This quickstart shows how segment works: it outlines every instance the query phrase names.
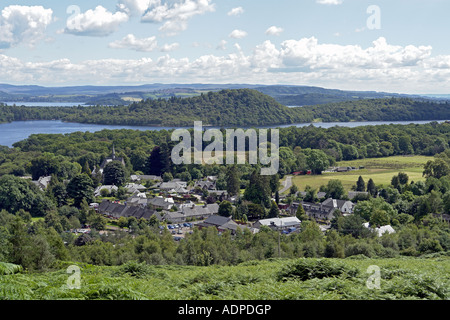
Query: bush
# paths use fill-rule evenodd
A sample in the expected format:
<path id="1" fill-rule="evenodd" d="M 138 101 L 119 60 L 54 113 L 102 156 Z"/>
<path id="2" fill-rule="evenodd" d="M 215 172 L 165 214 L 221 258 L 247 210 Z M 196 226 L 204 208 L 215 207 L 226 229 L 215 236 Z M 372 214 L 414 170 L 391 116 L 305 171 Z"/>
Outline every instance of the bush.
<path id="1" fill-rule="evenodd" d="M 347 277 L 353 277 L 357 276 L 358 272 L 356 268 L 348 266 L 343 263 L 327 259 L 310 259 L 304 258 L 298 260 L 293 263 L 286 266 L 278 273 L 277 278 L 278 281 L 284 281 L 292 279 L 304 281 L 312 279 L 320 279 L 330 277 L 338 277 L 342 276 Z"/>
<path id="2" fill-rule="evenodd" d="M 145 262 L 143 263 L 139 263 L 135 261 L 129 261 L 121 266 L 118 273 L 122 275 L 127 274 L 133 277 L 140 278 L 144 278 L 148 276 L 152 273 L 149 267 Z"/>
<path id="3" fill-rule="evenodd" d="M 374 256 L 375 256 L 375 252 L 373 248 L 368 244 L 363 242 L 359 242 L 359 243 L 352 244 L 348 246 L 345 250 L 345 256 L 347 257 L 355 255 L 365 255 L 365 256 L 370 258 Z"/>

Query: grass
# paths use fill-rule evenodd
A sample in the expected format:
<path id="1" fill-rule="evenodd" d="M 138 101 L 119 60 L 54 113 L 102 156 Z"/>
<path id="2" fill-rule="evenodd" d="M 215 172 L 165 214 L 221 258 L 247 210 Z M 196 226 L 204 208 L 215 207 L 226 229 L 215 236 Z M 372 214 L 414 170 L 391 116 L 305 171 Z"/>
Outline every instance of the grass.
<path id="1" fill-rule="evenodd" d="M 277 259 L 262 261 L 250 261 L 234 266 L 213 266 L 205 267 L 183 266 L 149 266 L 141 264 L 130 264 L 114 267 L 98 267 L 80 264 L 81 289 L 70 289 L 67 285 L 70 275 L 65 272 L 70 263 L 62 264 L 59 270 L 47 273 L 6 275 L 0 277 L 0 299 L 27 300 L 81 299 L 86 300 L 104 299 L 123 300 L 215 300 L 340 300 L 431 299 L 450 299 L 450 257 L 443 255 L 435 258 L 357 259 L 330 259 L 323 264 L 323 259 L 301 259 L 297 260 Z M 366 284 L 372 274 L 368 273 L 368 267 L 374 265 L 379 267 L 381 277 L 379 290 L 369 289 Z M 307 274 L 303 279 L 292 275 Z"/>
<path id="2" fill-rule="evenodd" d="M 376 185 L 389 185 L 393 176 L 401 172 L 406 173 L 409 177 L 409 181 L 424 181 L 425 179 L 422 175 L 424 164 L 428 161 L 433 159 L 432 157 L 422 156 L 396 156 L 392 157 L 364 159 L 338 162 L 337 166 L 344 167 L 348 166 L 358 168 L 363 165 L 364 169 L 341 173 L 325 173 L 321 175 L 309 176 L 299 176 L 293 177 L 292 181 L 300 190 L 304 190 L 307 185 L 317 189 L 322 185 L 326 185 L 330 179 L 340 179 L 346 191 L 350 191 L 352 186 L 356 184 L 359 176 L 362 176 L 366 184 L 371 177 Z"/>

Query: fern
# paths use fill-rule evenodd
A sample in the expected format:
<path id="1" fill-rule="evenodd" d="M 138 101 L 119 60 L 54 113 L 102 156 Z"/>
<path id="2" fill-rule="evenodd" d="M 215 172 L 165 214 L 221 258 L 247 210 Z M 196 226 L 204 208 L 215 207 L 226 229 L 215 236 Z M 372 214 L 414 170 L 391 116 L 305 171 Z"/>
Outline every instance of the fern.
<path id="1" fill-rule="evenodd" d="M 0 262 L 0 275 L 7 275 L 14 274 L 22 272 L 23 269 L 22 266 L 10 263 Z"/>

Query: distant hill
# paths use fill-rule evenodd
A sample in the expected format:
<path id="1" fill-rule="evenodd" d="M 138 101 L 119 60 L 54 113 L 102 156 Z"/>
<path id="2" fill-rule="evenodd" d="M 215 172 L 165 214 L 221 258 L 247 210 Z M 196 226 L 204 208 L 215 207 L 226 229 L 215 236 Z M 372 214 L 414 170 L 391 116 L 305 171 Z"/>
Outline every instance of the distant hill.
<path id="1" fill-rule="evenodd" d="M 411 95 L 392 93 L 369 91 L 346 91 L 334 89 L 327 89 L 318 87 L 304 86 L 266 86 L 254 88 L 257 90 L 272 97 L 282 104 L 288 106 L 307 106 L 340 102 L 349 101 L 353 101 L 365 99 L 400 98 L 423 99 L 431 100 L 431 97 L 425 98 L 418 95 Z"/>
<path id="2" fill-rule="evenodd" d="M 121 107 L 84 108 L 75 114 L 66 116 L 64 120 L 78 122 L 82 118 L 89 123 L 142 125 L 192 126 L 194 121 L 203 121 L 204 125 L 227 126 L 267 125 L 293 123 L 292 113 L 291 109 L 280 104 L 272 98 L 255 90 L 245 89 L 223 90 L 217 92 L 210 92 L 187 98 L 173 97 L 166 99 L 149 99 Z"/>
<path id="3" fill-rule="evenodd" d="M 101 124 L 192 127 L 195 121 L 202 121 L 204 125 L 229 127 L 262 126 L 317 122 L 382 121 L 450 120 L 450 102 L 433 102 L 402 98 L 367 99 L 311 106 L 289 108 L 279 103 L 275 99 L 256 90 L 248 89 L 234 89 L 205 93 L 189 98 L 172 97 L 167 99 L 148 99 L 125 106 L 61 107 L 22 107 L 6 106 L 0 107 L 0 122 L 5 122 L 21 120 L 41 120 L 58 119 L 70 122 Z"/>
<path id="4" fill-rule="evenodd" d="M 274 98 L 278 102 L 286 106 L 306 106 L 368 99 L 393 98 L 407 98 L 423 100 L 450 100 L 450 95 L 407 95 L 403 94 L 368 91 L 348 91 L 308 86 L 278 85 L 220 84 L 149 84 L 137 86 L 79 86 L 57 87 L 27 86 L 17 86 L 6 84 L 0 84 L 0 102 L 78 102 L 90 105 L 126 105 L 139 100 L 179 97 L 185 98 L 197 96 L 203 93 L 211 92 L 217 92 L 221 90 L 244 89 L 255 89 Z"/>

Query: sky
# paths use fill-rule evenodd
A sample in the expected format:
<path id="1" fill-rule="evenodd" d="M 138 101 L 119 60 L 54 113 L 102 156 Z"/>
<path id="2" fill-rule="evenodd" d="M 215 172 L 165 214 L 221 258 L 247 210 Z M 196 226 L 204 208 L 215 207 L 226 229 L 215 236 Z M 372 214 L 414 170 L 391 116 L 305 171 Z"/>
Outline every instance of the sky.
<path id="1" fill-rule="evenodd" d="M 206 83 L 221 84 L 230 83 L 276 85 L 303 85 L 348 90 L 380 91 L 419 94 L 450 94 L 450 1 L 446 0 L 188 0 L 61 0 L 57 1 L 33 0 L 1 0 L 0 5 L 0 82 L 18 85 L 62 86 L 81 85 L 136 85 L 158 83 Z"/>

